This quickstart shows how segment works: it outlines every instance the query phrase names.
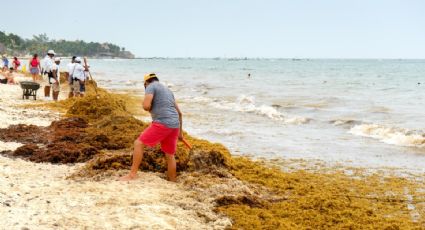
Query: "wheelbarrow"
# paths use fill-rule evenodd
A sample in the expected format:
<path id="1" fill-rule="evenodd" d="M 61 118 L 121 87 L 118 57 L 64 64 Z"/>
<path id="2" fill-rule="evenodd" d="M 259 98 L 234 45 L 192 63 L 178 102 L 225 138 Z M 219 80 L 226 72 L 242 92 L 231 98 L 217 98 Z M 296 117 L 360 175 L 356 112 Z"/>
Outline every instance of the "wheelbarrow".
<path id="1" fill-rule="evenodd" d="M 20 85 L 23 90 L 22 100 L 23 99 L 29 99 L 30 96 L 34 97 L 34 100 L 36 100 L 36 97 L 37 91 L 40 87 L 40 84 L 35 82 L 29 81 L 23 81 L 19 83 L 21 84 Z"/>

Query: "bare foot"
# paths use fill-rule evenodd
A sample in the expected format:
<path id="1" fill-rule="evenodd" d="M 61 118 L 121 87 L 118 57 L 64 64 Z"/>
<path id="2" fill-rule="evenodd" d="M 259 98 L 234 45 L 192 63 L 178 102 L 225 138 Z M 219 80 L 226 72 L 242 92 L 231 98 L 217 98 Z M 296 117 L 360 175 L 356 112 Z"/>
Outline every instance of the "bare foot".
<path id="1" fill-rule="evenodd" d="M 119 178 L 119 181 L 129 181 L 134 180 L 138 178 L 138 176 L 134 174 L 126 174 L 128 175 Z"/>

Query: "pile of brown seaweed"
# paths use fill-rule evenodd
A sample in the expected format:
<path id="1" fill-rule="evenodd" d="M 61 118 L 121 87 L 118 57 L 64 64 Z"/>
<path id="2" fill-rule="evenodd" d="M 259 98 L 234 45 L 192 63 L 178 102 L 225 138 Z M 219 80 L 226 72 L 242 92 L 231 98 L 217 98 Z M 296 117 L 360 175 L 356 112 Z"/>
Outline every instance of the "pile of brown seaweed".
<path id="1" fill-rule="evenodd" d="M 83 118 L 68 118 L 62 120 L 53 122 L 49 127 L 39 127 L 31 125 L 24 125 L 20 124 L 11 126 L 6 129 L 0 129 L 0 139 L 7 141 L 13 141 L 23 143 L 25 144 L 14 151 L 2 152 L 5 154 L 30 160 L 36 162 L 67 163 L 85 162 L 90 159 L 99 152 L 98 149 L 91 145 L 86 141 L 90 139 L 85 131 L 88 124 Z"/>

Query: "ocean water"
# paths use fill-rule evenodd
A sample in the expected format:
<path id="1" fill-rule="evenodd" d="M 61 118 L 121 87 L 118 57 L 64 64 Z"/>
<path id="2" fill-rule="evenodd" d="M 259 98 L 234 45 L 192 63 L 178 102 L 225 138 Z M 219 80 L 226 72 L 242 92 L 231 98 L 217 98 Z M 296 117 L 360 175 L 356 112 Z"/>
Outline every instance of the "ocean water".
<path id="1" fill-rule="evenodd" d="M 425 172 L 425 60 L 351 60 L 233 59 L 148 59 L 114 60 L 92 60 L 90 63 L 94 77 L 102 87 L 118 91 L 125 91 L 140 95 L 144 95 L 143 74 L 155 71 L 161 81 L 173 91 L 184 114 L 184 129 L 194 135 L 215 142 L 220 142 L 229 148 L 233 154 L 257 157 L 276 158 L 280 157 L 313 160 L 322 160 L 331 164 L 340 163 L 346 165 L 372 167 L 392 167 Z"/>

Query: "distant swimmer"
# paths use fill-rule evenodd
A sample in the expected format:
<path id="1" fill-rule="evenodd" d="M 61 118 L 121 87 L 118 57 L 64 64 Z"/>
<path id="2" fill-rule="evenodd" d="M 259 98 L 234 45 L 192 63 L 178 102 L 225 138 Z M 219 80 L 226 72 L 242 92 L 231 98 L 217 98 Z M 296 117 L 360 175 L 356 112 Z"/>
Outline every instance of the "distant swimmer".
<path id="1" fill-rule="evenodd" d="M 251 79 L 251 75 L 252 74 L 248 73 L 248 79 Z"/>

